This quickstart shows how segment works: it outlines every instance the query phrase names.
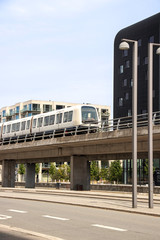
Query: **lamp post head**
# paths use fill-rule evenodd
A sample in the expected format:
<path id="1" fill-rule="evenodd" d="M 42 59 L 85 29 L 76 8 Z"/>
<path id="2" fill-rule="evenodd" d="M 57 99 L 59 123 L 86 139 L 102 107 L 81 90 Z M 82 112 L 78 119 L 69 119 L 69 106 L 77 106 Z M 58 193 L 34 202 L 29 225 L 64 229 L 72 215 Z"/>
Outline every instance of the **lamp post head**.
<path id="1" fill-rule="evenodd" d="M 128 50 L 130 48 L 128 43 L 125 41 L 124 41 L 120 43 L 119 48 L 121 50 Z"/>
<path id="2" fill-rule="evenodd" d="M 159 55 L 160 55 L 160 47 L 156 50 L 156 54 Z"/>

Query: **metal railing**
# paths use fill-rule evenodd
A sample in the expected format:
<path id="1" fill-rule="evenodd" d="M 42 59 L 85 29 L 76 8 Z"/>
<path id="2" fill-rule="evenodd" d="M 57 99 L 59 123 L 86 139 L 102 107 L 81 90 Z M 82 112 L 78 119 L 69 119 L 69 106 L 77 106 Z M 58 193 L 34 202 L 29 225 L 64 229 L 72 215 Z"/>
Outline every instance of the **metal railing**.
<path id="1" fill-rule="evenodd" d="M 28 134 L 23 136 L 14 136 L 7 139 L 8 138 L 0 140 L 0 145 L 3 145 L 17 143 L 33 141 L 42 140 L 53 138 L 63 137 L 70 136 L 78 135 L 95 133 L 102 132 L 114 131 L 132 128 L 132 116 L 126 117 L 111 119 L 106 120 L 108 121 L 103 121 L 98 123 L 97 126 L 93 126 L 93 122 L 84 127 L 83 125 L 80 129 L 80 126 L 76 126 L 71 129 L 66 128 L 64 129 L 57 129 L 49 133 L 45 132 Z M 137 115 L 137 127 L 148 126 L 148 113 L 143 114 Z M 160 124 L 160 111 L 156 112 L 154 112 L 152 117 L 153 121 L 153 125 L 155 125 Z"/>

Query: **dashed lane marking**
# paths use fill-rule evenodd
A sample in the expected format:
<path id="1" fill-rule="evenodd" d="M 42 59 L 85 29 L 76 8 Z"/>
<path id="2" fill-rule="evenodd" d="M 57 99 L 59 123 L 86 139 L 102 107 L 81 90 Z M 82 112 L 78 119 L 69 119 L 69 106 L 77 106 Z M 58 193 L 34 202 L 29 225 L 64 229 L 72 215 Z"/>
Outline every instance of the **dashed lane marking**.
<path id="1" fill-rule="evenodd" d="M 9 209 L 7 210 L 11 212 L 22 213 L 27 213 L 27 211 L 18 210 L 14 209 Z"/>
<path id="2" fill-rule="evenodd" d="M 64 221 L 68 221 L 70 219 L 64 218 L 63 218 L 52 216 L 46 215 L 42 215 L 43 217 L 48 218 L 59 220 Z"/>
<path id="3" fill-rule="evenodd" d="M 102 228 L 111 230 L 124 232 L 129 231 L 127 229 L 123 229 L 109 226 L 102 225 L 96 224 L 92 224 L 92 226 Z"/>
<path id="4" fill-rule="evenodd" d="M 12 216 L 2 215 L 0 213 L 0 220 L 4 220 L 12 218 Z"/>

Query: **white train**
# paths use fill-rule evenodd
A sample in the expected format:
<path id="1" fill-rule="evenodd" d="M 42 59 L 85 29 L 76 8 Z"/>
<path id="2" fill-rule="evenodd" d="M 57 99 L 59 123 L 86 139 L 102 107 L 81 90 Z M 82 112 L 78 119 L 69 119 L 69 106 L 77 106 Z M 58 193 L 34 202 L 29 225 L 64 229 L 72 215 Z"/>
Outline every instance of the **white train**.
<path id="1" fill-rule="evenodd" d="M 100 123 L 98 115 L 97 110 L 94 106 L 88 105 L 79 105 L 71 107 L 62 109 L 32 116 L 16 120 L 10 121 L 4 123 L 0 123 L 0 142 L 7 143 L 16 141 L 21 142 L 25 140 L 38 139 L 43 136 L 48 137 L 54 136 L 55 137 L 59 137 L 59 136 L 75 134 L 76 131 L 78 134 L 83 133 L 89 130 L 93 132 L 100 128 Z"/>

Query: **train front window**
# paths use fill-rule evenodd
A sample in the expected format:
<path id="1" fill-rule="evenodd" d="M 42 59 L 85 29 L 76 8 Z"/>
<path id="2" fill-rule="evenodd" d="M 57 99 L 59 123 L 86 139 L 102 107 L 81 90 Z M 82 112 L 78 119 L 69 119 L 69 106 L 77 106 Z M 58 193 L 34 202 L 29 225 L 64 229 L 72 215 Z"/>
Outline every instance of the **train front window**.
<path id="1" fill-rule="evenodd" d="M 83 123 L 88 122 L 97 122 L 98 120 L 96 109 L 94 107 L 86 106 L 82 106 L 82 121 Z"/>

